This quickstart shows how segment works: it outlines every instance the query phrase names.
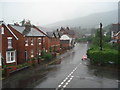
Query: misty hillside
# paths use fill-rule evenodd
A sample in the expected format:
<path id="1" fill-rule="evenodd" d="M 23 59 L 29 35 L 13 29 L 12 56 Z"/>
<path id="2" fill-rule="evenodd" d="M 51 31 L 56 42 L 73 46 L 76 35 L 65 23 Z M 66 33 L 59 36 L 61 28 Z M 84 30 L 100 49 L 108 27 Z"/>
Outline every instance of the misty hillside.
<path id="1" fill-rule="evenodd" d="M 103 24 L 103 26 L 105 26 L 112 23 L 117 23 L 118 21 L 118 15 L 117 10 L 112 11 L 106 12 L 93 14 L 86 16 L 70 20 L 62 21 L 47 25 L 44 27 L 54 28 L 58 28 L 62 26 L 63 27 L 69 26 L 70 27 L 79 27 L 80 26 L 82 28 L 89 28 L 98 27 L 100 22 L 104 23 Z"/>

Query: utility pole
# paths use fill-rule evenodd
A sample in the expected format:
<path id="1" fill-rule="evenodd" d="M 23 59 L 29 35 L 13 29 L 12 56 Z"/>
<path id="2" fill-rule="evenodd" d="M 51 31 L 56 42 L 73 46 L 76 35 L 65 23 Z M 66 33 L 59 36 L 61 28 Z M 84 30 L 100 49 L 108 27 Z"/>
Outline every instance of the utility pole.
<path id="1" fill-rule="evenodd" d="M 102 23 L 100 23 L 100 50 L 102 51 L 103 46 L 102 45 Z"/>

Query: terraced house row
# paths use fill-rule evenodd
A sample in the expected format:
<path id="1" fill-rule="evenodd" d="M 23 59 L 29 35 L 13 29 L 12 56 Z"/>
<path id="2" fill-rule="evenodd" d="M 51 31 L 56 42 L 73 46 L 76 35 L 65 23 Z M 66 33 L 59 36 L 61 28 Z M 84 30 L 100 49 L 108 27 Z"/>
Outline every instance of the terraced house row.
<path id="1" fill-rule="evenodd" d="M 72 35 L 71 37 L 69 33 L 63 33 L 63 30 L 58 30 L 58 29 L 54 31 L 47 30 L 43 28 L 33 25 L 31 25 L 30 21 L 22 23 L 22 25 L 16 24 L 16 23 L 12 25 L 13 24 L 5 24 L 5 22 L 1 21 L 0 24 L 0 60 L 0 65 L 17 65 L 28 62 L 29 61 L 32 59 L 36 59 L 36 63 L 40 63 L 40 59 L 39 61 L 38 56 L 41 56 L 41 52 L 43 51 L 47 52 L 51 52 L 52 54 L 59 53 L 64 50 L 74 46 L 73 44 L 75 44 L 75 37 L 72 37 L 75 35 L 72 31 Z M 65 31 L 68 29 L 68 30 L 70 29 L 66 28 Z"/>

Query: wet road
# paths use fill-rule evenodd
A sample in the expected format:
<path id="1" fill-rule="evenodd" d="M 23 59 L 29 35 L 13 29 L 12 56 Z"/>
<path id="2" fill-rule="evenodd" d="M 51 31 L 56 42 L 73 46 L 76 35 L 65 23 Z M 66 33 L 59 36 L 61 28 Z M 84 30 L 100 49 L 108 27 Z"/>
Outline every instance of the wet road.
<path id="1" fill-rule="evenodd" d="M 77 44 L 75 48 L 74 49 L 69 51 L 66 53 L 67 55 L 66 57 L 62 56 L 60 57 L 64 57 L 62 60 L 61 64 L 57 65 L 52 65 L 48 68 L 54 68 L 54 70 L 49 72 L 46 77 L 44 81 L 40 82 L 39 84 L 34 87 L 37 88 L 56 88 L 56 90 L 58 90 L 62 88 L 64 89 L 65 88 L 118 88 L 118 84 L 117 79 L 118 81 L 118 76 L 117 72 L 109 70 L 104 70 L 101 68 L 100 68 L 89 66 L 89 62 L 83 61 L 82 63 L 81 58 L 84 55 L 86 55 L 86 51 L 88 47 L 87 48 L 87 44 Z M 76 53 L 71 53 L 74 51 Z"/>
<path id="2" fill-rule="evenodd" d="M 63 89 L 66 88 L 118 88 L 118 73 L 117 71 L 107 70 L 102 69 L 104 68 L 100 68 L 93 66 L 89 65 L 89 62 L 85 61 L 81 62 L 81 57 L 84 55 L 86 55 L 87 45 L 88 44 L 77 44 L 74 49 L 71 50 L 60 56 L 58 57 L 61 58 L 61 62 L 60 64 L 48 65 L 48 67 L 42 67 L 44 68 L 39 67 L 29 68 L 25 70 L 21 71 L 16 74 L 12 75 L 10 78 L 3 80 L 3 87 L 6 88 L 54 88 L 57 90 Z"/>

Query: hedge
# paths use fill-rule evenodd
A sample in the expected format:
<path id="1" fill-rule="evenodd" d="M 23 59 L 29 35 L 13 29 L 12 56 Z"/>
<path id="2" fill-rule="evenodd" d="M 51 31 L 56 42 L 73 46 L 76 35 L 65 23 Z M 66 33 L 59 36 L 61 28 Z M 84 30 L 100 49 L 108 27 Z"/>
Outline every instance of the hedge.
<path id="1" fill-rule="evenodd" d="M 115 64 L 120 64 L 120 60 L 118 60 L 118 51 L 113 49 L 107 49 L 102 51 L 95 49 L 88 49 L 87 54 L 88 58 L 89 58 L 91 63 L 94 64 L 100 64 L 98 63 L 102 64 L 106 65 L 104 64 L 109 64 L 109 62 L 113 62 Z"/>

